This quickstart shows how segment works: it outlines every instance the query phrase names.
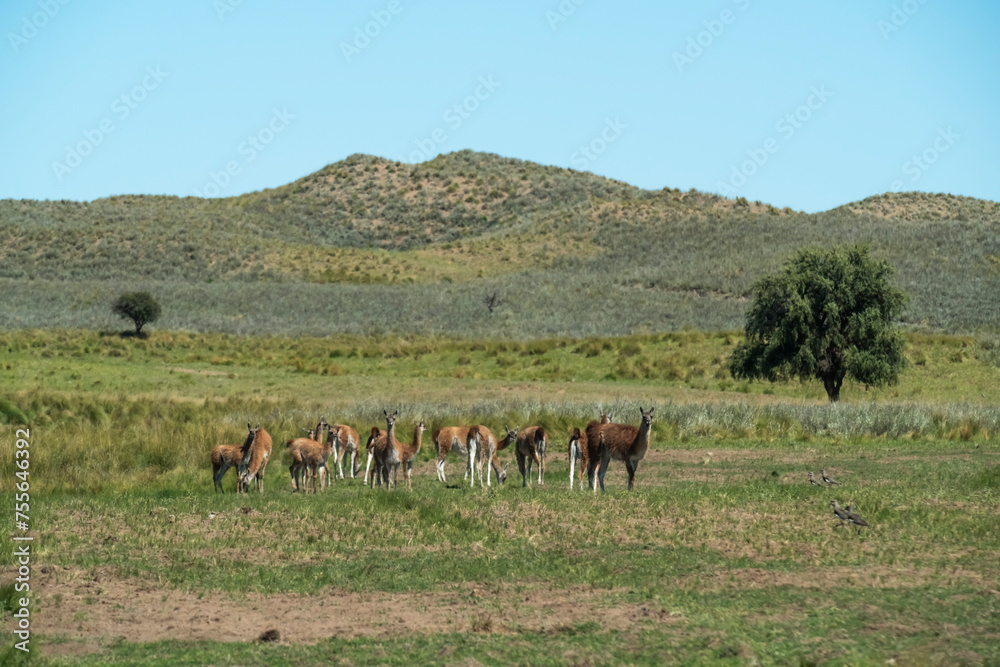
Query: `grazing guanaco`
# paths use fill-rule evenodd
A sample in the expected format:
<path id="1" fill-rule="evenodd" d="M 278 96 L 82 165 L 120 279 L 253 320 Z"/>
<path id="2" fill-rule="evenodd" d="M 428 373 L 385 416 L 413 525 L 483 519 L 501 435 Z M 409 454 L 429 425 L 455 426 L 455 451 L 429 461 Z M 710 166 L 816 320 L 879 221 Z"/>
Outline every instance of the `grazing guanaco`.
<path id="1" fill-rule="evenodd" d="M 527 486 L 527 479 L 531 477 L 531 468 L 533 463 L 538 464 L 538 483 L 543 484 L 544 462 L 545 453 L 547 449 L 548 437 L 543 427 L 539 426 L 531 426 L 523 429 L 518 433 L 517 429 L 513 432 L 516 439 L 515 453 L 519 471 L 522 475 L 522 487 Z M 505 427 L 509 437 L 512 432 Z"/>
<path id="2" fill-rule="evenodd" d="M 496 476 L 499 485 L 503 484 L 507 477 L 507 465 L 501 468 L 498 453 L 515 441 L 517 431 L 508 431 L 503 441 L 498 441 L 489 428 L 483 425 L 473 425 L 469 430 L 466 441 L 466 445 L 474 470 L 478 470 L 480 483 L 483 486 L 483 464 L 488 463 L 486 478 L 486 486 L 491 486 L 490 467 Z M 474 485 L 474 472 L 470 485 Z"/>
<path id="3" fill-rule="evenodd" d="M 254 430 L 254 438 L 246 453 L 243 463 L 245 467 L 242 472 L 243 486 L 244 492 L 248 487 L 250 482 L 255 480 L 258 491 L 262 494 L 265 470 L 272 450 L 272 439 L 269 433 L 258 424 Z"/>
<path id="4" fill-rule="evenodd" d="M 211 453 L 211 459 L 213 470 L 213 485 L 215 490 L 224 493 L 222 482 L 223 477 L 231 466 L 237 469 L 237 493 L 241 492 L 240 468 L 246 452 L 253 441 L 254 431 L 248 422 L 248 433 L 242 445 L 225 444 L 214 447 Z"/>
<path id="5" fill-rule="evenodd" d="M 653 407 L 647 412 L 640 407 L 641 422 L 639 427 L 629 425 L 610 423 L 598 426 L 596 430 L 600 455 L 600 467 L 598 475 L 601 488 L 603 492 L 605 474 L 609 463 L 612 459 L 623 461 L 629 476 L 628 489 L 633 490 L 637 465 L 643 459 L 650 444 Z M 593 486 L 593 473 L 597 462 L 591 458 L 588 467 L 588 476 Z M 591 434 L 588 427 L 588 446 L 594 447 L 590 442 Z"/>

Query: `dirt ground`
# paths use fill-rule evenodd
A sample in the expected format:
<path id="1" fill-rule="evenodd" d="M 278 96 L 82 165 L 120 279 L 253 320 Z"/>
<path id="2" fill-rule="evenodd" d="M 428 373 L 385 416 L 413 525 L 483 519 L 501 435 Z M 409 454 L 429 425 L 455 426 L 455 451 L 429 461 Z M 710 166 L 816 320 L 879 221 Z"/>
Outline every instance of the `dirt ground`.
<path id="1" fill-rule="evenodd" d="M 437 593 L 361 594 L 326 589 L 313 596 L 285 594 L 233 596 L 214 592 L 205 594 L 168 589 L 149 581 L 117 579 L 106 570 L 95 574 L 48 566 L 36 579 L 41 594 L 33 627 L 38 636 L 51 639 L 46 646 L 47 656 L 99 652 L 102 646 L 120 639 L 136 643 L 169 640 L 253 641 L 266 631 L 275 629 L 284 643 L 312 643 L 332 637 L 393 637 L 409 633 L 473 632 L 506 633 L 521 630 L 553 632 L 587 622 L 595 622 L 605 629 L 625 630 L 643 622 L 673 622 L 680 619 L 669 611 L 640 604 L 606 604 L 603 599 L 609 592 L 580 587 L 574 590 L 539 588 L 526 593 L 506 587 L 446 585 Z"/>

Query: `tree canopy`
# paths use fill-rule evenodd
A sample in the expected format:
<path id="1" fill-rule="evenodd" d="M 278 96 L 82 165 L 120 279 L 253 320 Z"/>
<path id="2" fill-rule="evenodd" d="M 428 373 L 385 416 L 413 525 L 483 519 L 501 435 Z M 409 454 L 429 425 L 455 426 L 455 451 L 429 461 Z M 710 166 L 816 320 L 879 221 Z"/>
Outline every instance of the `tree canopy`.
<path id="1" fill-rule="evenodd" d="M 145 324 L 156 321 L 161 313 L 161 308 L 158 302 L 147 292 L 133 292 L 120 295 L 112 306 L 113 312 L 123 318 L 133 320 L 136 336 L 142 336 L 141 329 Z"/>
<path id="2" fill-rule="evenodd" d="M 752 287 L 753 301 L 746 317 L 745 340 L 736 347 L 730 361 L 731 374 L 736 378 L 776 380 L 793 377 L 822 380 L 831 403 L 839 400 L 842 383 L 847 376 L 866 385 L 895 384 L 905 363 L 903 336 L 894 324 L 906 302 L 906 295 L 890 283 L 895 270 L 888 262 L 872 258 L 866 244 L 828 249 L 804 248 L 791 257 L 780 272 L 760 278 Z"/>

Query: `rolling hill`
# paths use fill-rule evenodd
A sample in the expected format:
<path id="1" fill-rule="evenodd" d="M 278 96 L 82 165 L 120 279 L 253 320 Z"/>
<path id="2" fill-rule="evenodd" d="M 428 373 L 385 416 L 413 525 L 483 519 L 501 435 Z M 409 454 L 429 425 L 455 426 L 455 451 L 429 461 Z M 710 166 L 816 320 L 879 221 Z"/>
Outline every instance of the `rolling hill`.
<path id="1" fill-rule="evenodd" d="M 905 320 L 916 327 L 967 332 L 995 326 L 1000 297 L 1000 204 L 962 197 L 916 193 L 884 194 L 813 215 L 694 191 L 646 190 L 591 174 L 463 150 L 415 166 L 357 154 L 284 186 L 224 199 L 121 195 L 91 202 L 0 200 L 0 327 L 116 327 L 107 305 L 118 290 L 143 288 L 153 291 L 165 306 L 160 327 L 252 333 L 411 332 L 460 335 L 609 335 L 683 328 L 728 329 L 740 327 L 748 290 L 756 276 L 775 269 L 796 247 L 865 241 L 897 267 L 899 284 L 911 297 Z M 501 294 L 505 304 L 491 317 L 481 302 L 485 293 Z"/>

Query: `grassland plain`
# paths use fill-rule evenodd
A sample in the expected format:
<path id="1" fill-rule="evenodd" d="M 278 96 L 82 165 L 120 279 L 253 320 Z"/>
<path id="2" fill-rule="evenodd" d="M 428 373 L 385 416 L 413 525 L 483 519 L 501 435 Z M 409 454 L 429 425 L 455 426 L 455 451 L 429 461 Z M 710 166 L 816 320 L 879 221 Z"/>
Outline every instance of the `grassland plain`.
<path id="1" fill-rule="evenodd" d="M 897 388 L 846 387 L 842 404 L 832 407 L 813 383 L 735 384 L 722 372 L 737 335 L 687 332 L 614 338 L 511 340 L 400 336 L 266 337 L 155 331 L 144 341 L 82 330 L 5 332 L 1 336 L 0 479 L 12 480 L 13 427 L 26 421 L 32 428 L 32 520 L 36 540 L 33 610 L 38 664 L 634 664 L 752 662 L 767 664 L 993 664 L 1000 660 L 1000 531 L 996 531 L 1000 480 L 1000 412 L 994 399 L 998 376 L 995 343 L 988 337 L 910 334 L 910 366 Z M 373 491 L 350 479 L 317 496 L 292 493 L 282 442 L 322 415 L 366 429 L 390 406 L 399 406 L 404 436 L 418 418 L 435 427 L 478 420 L 494 429 L 540 422 L 553 434 L 544 484 L 522 489 L 515 467 L 505 488 L 466 489 L 458 459 L 448 461 L 449 485 L 437 482 L 428 439 L 417 459 L 413 491 Z M 567 433 L 607 408 L 622 422 L 637 423 L 639 405 L 656 405 L 652 450 L 639 468 L 637 492 L 627 494 L 621 466 L 612 466 L 604 495 L 568 488 Z M 249 420 L 263 422 L 277 442 L 263 495 L 215 495 L 211 489 L 208 450 L 220 442 L 239 442 Z M 839 526 L 828 505 L 835 498 L 856 508 L 871 525 L 860 532 Z M 811 487 L 805 473 L 824 468 L 844 485 L 830 488 Z M 282 636 L 275 645 L 253 640 L 272 627 Z M 0 590 L 7 623 L 12 605 L 9 585 Z M 4 555 L 4 584 L 13 569 Z"/>

